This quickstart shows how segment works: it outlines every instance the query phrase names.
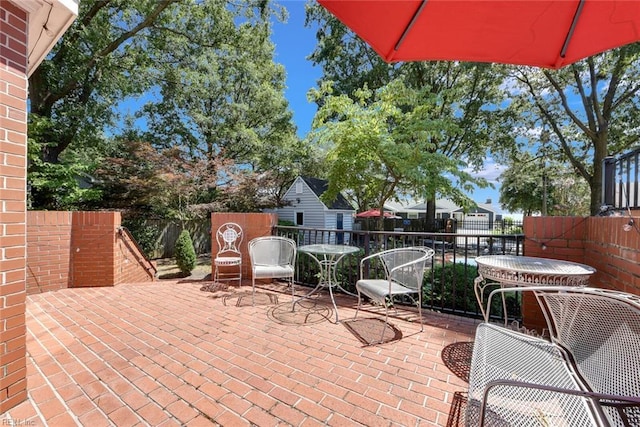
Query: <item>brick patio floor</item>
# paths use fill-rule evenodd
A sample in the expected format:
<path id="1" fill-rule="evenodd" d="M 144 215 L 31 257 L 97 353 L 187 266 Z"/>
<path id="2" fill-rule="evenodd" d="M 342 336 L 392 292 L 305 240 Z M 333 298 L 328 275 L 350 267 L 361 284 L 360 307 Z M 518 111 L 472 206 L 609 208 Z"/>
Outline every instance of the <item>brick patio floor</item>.
<path id="1" fill-rule="evenodd" d="M 336 317 L 327 295 L 306 301 L 291 314 L 291 293 L 272 293 L 277 284 L 261 285 L 255 306 L 251 306 L 250 286 L 214 292 L 201 291 L 202 282 L 159 282 L 111 287 L 67 289 L 27 297 L 27 368 L 28 400 L 1 416 L 0 422 L 14 421 L 15 425 L 153 426 L 206 425 L 238 426 L 247 425 L 267 426 L 290 425 L 445 426 L 455 391 L 466 391 L 467 384 L 443 363 L 443 348 L 471 341 L 475 321 L 426 311 L 424 332 L 420 333 L 419 324 L 395 316 L 390 321 L 397 329 L 387 331 L 387 339 L 402 337 L 380 345 L 363 344 L 381 335 L 381 312 L 369 306 L 352 322 L 356 299 L 348 296 L 338 297 L 340 324 L 333 323 Z M 398 316 L 412 316 L 412 312 L 399 309 Z"/>

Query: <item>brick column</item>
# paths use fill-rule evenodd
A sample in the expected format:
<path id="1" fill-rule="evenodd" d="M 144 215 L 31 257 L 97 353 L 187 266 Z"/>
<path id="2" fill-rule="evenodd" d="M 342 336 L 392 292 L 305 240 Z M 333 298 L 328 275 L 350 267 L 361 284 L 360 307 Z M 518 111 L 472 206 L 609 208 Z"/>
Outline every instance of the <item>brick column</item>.
<path id="1" fill-rule="evenodd" d="M 26 13 L 8 1 L 0 1 L 0 93 L 0 414 L 26 399 L 26 332 L 25 321 L 26 205 L 27 79 L 27 38 L 28 26 Z"/>

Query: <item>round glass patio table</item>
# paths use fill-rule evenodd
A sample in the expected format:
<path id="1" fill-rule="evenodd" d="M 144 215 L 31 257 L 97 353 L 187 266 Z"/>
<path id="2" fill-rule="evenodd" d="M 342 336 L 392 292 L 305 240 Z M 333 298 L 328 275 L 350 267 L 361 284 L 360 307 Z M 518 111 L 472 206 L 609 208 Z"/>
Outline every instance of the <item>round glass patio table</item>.
<path id="1" fill-rule="evenodd" d="M 319 281 L 315 288 L 308 293 L 294 301 L 293 306 L 295 311 L 295 305 L 301 301 L 317 293 L 321 288 L 329 288 L 330 297 L 336 314 L 336 324 L 339 320 L 337 307 L 335 301 L 333 290 L 334 287 L 339 288 L 343 293 L 356 296 L 342 287 L 336 276 L 337 265 L 346 255 L 358 252 L 359 248 L 347 245 L 325 244 L 313 244 L 311 245 L 305 245 L 298 247 L 298 252 L 307 254 L 319 264 Z"/>
<path id="2" fill-rule="evenodd" d="M 478 270 L 478 276 L 474 281 L 474 291 L 484 319 L 487 320 L 487 313 L 483 304 L 484 296 L 484 291 L 487 286 L 496 285 L 503 287 L 507 286 L 587 286 L 590 276 L 597 270 L 587 265 L 568 261 L 545 258 L 507 255 L 488 255 L 475 258 Z M 503 307 L 506 323 L 506 304 L 503 292 L 502 297 Z"/>

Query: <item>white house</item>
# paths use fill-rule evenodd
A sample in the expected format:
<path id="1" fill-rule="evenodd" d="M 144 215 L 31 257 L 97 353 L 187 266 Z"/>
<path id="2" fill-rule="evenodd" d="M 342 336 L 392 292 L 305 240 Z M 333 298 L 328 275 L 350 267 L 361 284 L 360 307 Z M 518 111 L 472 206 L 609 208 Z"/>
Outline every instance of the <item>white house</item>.
<path id="1" fill-rule="evenodd" d="M 298 177 L 284 195 L 284 200 L 290 204 L 270 211 L 278 214 L 278 219 L 290 221 L 299 226 L 319 229 L 340 230 L 352 230 L 355 209 L 341 194 L 328 206 L 319 199 L 328 187 L 328 181 L 320 179 L 305 177 Z M 307 243 L 348 243 L 350 233 L 322 233 L 325 242 L 304 242 Z"/>
<path id="2" fill-rule="evenodd" d="M 499 207 L 493 204 L 490 199 L 483 203 L 476 203 L 476 207 L 465 213 L 462 207 L 447 199 L 436 199 L 436 218 L 441 219 L 454 218 L 459 221 L 472 221 L 477 222 L 477 226 L 483 226 L 489 230 L 490 224 L 503 219 L 503 214 Z M 426 213 L 426 203 L 417 203 L 413 201 L 403 203 L 388 202 L 384 207 L 398 215 L 410 219 L 414 219 L 423 218 Z"/>

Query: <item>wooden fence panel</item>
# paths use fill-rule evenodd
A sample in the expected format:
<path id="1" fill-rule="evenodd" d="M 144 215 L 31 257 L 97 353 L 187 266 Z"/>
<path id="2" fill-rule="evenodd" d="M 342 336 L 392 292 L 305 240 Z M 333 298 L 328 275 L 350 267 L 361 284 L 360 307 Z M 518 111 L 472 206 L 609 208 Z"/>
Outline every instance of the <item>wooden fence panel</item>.
<path id="1" fill-rule="evenodd" d="M 146 220 L 146 225 L 157 230 L 157 236 L 153 253 L 151 254 L 151 258 L 170 258 L 174 256 L 174 248 L 178 237 L 183 228 L 188 230 L 191 236 L 197 256 L 211 252 L 211 240 L 210 219 L 206 219 L 181 222 L 170 220 Z"/>

